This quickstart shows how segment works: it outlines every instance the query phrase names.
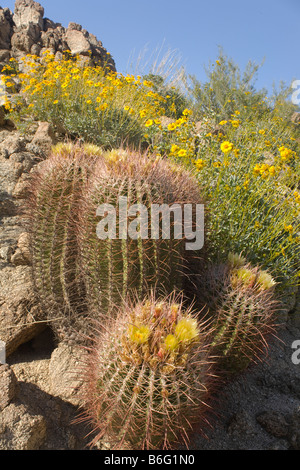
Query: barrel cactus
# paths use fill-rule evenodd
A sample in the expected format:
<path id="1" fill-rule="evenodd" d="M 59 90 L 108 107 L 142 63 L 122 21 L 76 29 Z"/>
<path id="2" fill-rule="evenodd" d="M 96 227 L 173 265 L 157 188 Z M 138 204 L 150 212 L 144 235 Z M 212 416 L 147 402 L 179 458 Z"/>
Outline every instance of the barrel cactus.
<path id="1" fill-rule="evenodd" d="M 200 282 L 199 293 L 203 303 L 206 307 L 208 315 L 212 318 L 215 332 L 212 346 L 219 357 L 220 367 L 225 372 L 238 372 L 247 367 L 251 361 L 255 361 L 261 358 L 267 351 L 269 337 L 274 333 L 276 312 L 280 309 L 280 304 L 276 297 L 275 290 L 275 281 L 268 272 L 252 266 L 242 256 L 230 253 L 227 262 L 209 267 Z"/>
<path id="2" fill-rule="evenodd" d="M 78 235 L 82 264 L 89 298 L 92 308 L 96 307 L 106 315 L 125 297 L 131 292 L 141 298 L 150 289 L 155 287 L 162 292 L 169 293 L 175 289 L 182 290 L 184 282 L 192 276 L 195 260 L 199 263 L 201 258 L 199 252 L 187 251 L 183 220 L 170 217 L 167 210 L 175 203 L 182 216 L 184 209 L 184 204 L 190 204 L 194 211 L 197 204 L 202 203 L 197 182 L 187 171 L 165 160 L 148 155 L 130 151 L 116 150 L 104 154 L 104 161 L 99 161 L 83 193 L 83 200 L 78 227 Z M 99 236 L 97 225 L 108 222 L 104 218 L 100 219 L 95 215 L 104 216 L 105 212 L 110 211 L 116 229 L 109 235 L 104 232 Z M 170 223 L 169 228 L 165 229 L 162 213 L 156 212 L 157 234 L 153 236 L 154 211 L 163 205 L 167 208 L 165 221 Z M 181 238 L 177 237 L 176 230 L 182 233 Z M 191 223 L 196 222 L 193 215 Z"/>
<path id="3" fill-rule="evenodd" d="M 83 184 L 92 168 L 96 157 L 95 150 L 90 150 L 71 144 L 60 144 L 49 158 L 39 164 L 31 179 L 30 195 L 26 203 L 26 211 L 31 244 L 33 267 L 33 279 L 36 292 L 46 319 L 59 334 L 69 335 L 70 331 L 66 332 L 71 319 L 76 328 L 85 324 L 86 313 L 85 288 L 78 256 L 78 248 L 75 227 L 78 219 L 79 203 Z"/>
<path id="4" fill-rule="evenodd" d="M 181 297 L 170 296 L 156 301 L 153 294 L 142 301 L 134 304 L 126 303 L 120 309 L 116 318 L 111 317 L 109 327 L 100 329 L 85 366 L 84 375 L 83 414 L 79 420 L 88 422 L 93 426 L 95 437 L 90 445 L 94 445 L 103 437 L 110 442 L 111 448 L 122 449 L 129 447 L 136 449 L 169 449 L 178 441 L 188 443 L 188 436 L 194 425 L 204 425 L 209 408 L 208 403 L 213 377 L 213 361 L 209 354 L 209 333 L 207 326 L 197 321 L 190 307 L 185 309 Z"/>

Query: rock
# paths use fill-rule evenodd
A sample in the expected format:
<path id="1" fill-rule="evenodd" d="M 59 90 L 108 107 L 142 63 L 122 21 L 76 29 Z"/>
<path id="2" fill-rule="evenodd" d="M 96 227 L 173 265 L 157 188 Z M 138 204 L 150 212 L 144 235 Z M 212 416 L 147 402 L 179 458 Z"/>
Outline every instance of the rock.
<path id="1" fill-rule="evenodd" d="M 41 36 L 41 40 L 42 46 L 45 49 L 53 49 L 51 50 L 56 51 L 58 50 L 61 43 L 61 37 L 57 30 L 53 29 L 49 29 L 45 32 L 42 32 Z"/>
<path id="2" fill-rule="evenodd" d="M 33 338 L 41 332 L 46 326 L 42 323 L 37 323 L 42 315 L 34 301 L 34 294 L 32 284 L 30 267 L 24 266 L 4 266 L 0 271 L 0 339 L 6 343 L 6 354 L 8 356 L 22 344 Z"/>
<path id="3" fill-rule="evenodd" d="M 68 29 L 65 36 L 65 39 L 70 50 L 73 55 L 77 55 L 90 56 L 91 54 L 91 46 L 88 40 L 87 40 L 82 32 L 74 29 L 68 30 L 70 29 Z"/>
<path id="4" fill-rule="evenodd" d="M 4 410 L 16 396 L 18 387 L 17 379 L 12 369 L 7 365 L 0 365 L 0 411 Z"/>
<path id="5" fill-rule="evenodd" d="M 161 116 L 160 119 L 162 127 L 166 128 L 170 124 L 174 123 L 175 121 L 176 120 L 167 116 Z"/>
<path id="6" fill-rule="evenodd" d="M 300 450 L 300 408 L 296 409 L 291 417 L 291 424 L 289 437 L 289 441 L 291 445 L 292 450 Z"/>
<path id="7" fill-rule="evenodd" d="M 16 206 L 13 200 L 9 198 L 0 198 L 0 218 L 3 217 L 7 217 L 14 216 L 16 213 Z"/>
<path id="8" fill-rule="evenodd" d="M 55 23 L 51 20 L 47 18 L 44 18 L 43 23 L 43 28 L 42 28 L 44 32 L 47 32 L 49 28 L 50 29 L 55 29 L 59 26 L 61 26 L 61 24 L 57 23 Z"/>
<path id="9" fill-rule="evenodd" d="M 20 133 L 13 133 L 10 135 L 8 135 L 0 145 L 0 155 L 4 158 L 8 158 L 13 154 L 19 152 L 24 148 L 25 144 L 25 140 L 18 134 Z"/>
<path id="10" fill-rule="evenodd" d="M 52 147 L 56 142 L 55 136 L 51 126 L 48 122 L 40 122 L 37 130 L 30 144 L 27 145 L 27 149 L 33 151 L 38 147 L 40 155 L 43 154 L 44 158 L 46 158 L 50 152 Z"/>
<path id="11" fill-rule="evenodd" d="M 116 72 L 115 63 L 102 44 L 94 35 L 90 34 L 77 23 L 70 23 L 67 29 L 63 27 L 60 23 L 56 23 L 47 18 L 43 19 L 44 9 L 40 4 L 32 0 L 16 0 L 15 11 L 13 16 L 8 9 L 0 9 L 0 72 L 12 55 L 19 63 L 19 70 L 25 71 L 24 65 L 21 60 L 26 54 L 32 54 L 37 56 L 41 56 L 47 51 L 55 55 L 58 52 L 62 53 L 67 50 L 71 50 L 73 54 L 78 54 L 83 57 L 91 57 L 91 66 L 98 65 L 105 66 Z M 60 54 L 56 59 L 61 59 Z"/>
<path id="12" fill-rule="evenodd" d="M 254 431 L 254 425 L 253 427 L 251 416 L 245 411 L 240 411 L 233 415 L 229 421 L 228 428 L 228 433 L 232 435 L 251 435 Z"/>
<path id="13" fill-rule="evenodd" d="M 7 245 L 5 246 L 1 246 L 0 251 L 0 259 L 4 260 L 6 263 L 10 263 L 11 257 L 13 254 L 13 249 L 11 246 Z M 0 205 L 0 211 L 1 209 L 1 203 Z"/>
<path id="14" fill-rule="evenodd" d="M 296 300 L 294 308 L 290 314 L 290 319 L 293 326 L 300 329 L 300 291 L 299 289 L 296 296 Z"/>
<path id="15" fill-rule="evenodd" d="M 40 415 L 34 415 L 30 413 L 26 406 L 22 404 L 17 405 L 15 404 L 11 404 L 4 409 L 0 415 L 0 450 L 38 450 L 44 443 L 46 435 L 46 423 L 44 417 Z"/>
<path id="16" fill-rule="evenodd" d="M 0 159 L 0 201 L 8 199 L 10 200 L 15 186 L 18 179 L 16 176 L 13 165 L 9 160 L 5 159 L 4 160 Z M 0 217 L 4 214 L 0 213 Z"/>
<path id="17" fill-rule="evenodd" d="M 68 26 L 68 30 L 69 30 L 72 31 L 70 30 L 82 31 L 82 26 L 76 23 L 72 22 L 70 22 Z"/>
<path id="18" fill-rule="evenodd" d="M 17 248 L 15 252 L 11 257 L 11 263 L 17 266 L 23 265 L 31 265 L 31 254 L 30 249 L 29 234 L 26 233 L 22 233 L 19 238 Z"/>
<path id="19" fill-rule="evenodd" d="M 4 10 L 0 7 L 0 49 L 10 49 L 11 43 L 11 38 L 13 31 L 12 26 L 7 15 Z"/>
<path id="20" fill-rule="evenodd" d="M 0 52 L 0 62 L 7 60 L 5 59 L 10 59 L 11 55 L 10 56 L 10 51 L 6 49 L 1 49 Z"/>
<path id="21" fill-rule="evenodd" d="M 300 114 L 299 112 L 295 112 L 295 114 L 294 112 L 291 118 L 291 121 L 296 124 L 299 124 L 300 122 Z"/>
<path id="22" fill-rule="evenodd" d="M 1 105 L 0 108 L 0 127 L 3 127 L 5 124 L 5 111 L 3 107 Z"/>
<path id="23" fill-rule="evenodd" d="M 275 437 L 280 438 L 284 438 L 288 436 L 289 430 L 289 424 L 283 414 L 279 412 L 273 411 L 266 411 L 256 416 L 257 422 L 270 434 Z"/>
<path id="24" fill-rule="evenodd" d="M 66 401 L 74 405 L 79 405 L 81 401 L 80 398 L 80 393 L 83 381 L 80 377 L 80 373 L 86 352 L 82 348 L 74 346 L 70 346 L 61 342 L 52 354 L 49 367 L 50 393 L 61 398 Z"/>
<path id="25" fill-rule="evenodd" d="M 10 156 L 10 160 L 13 164 L 13 168 L 15 172 L 18 171 L 19 177 L 24 173 L 29 173 L 30 171 L 33 167 L 36 162 L 35 159 L 35 155 L 29 152 L 23 152 L 15 153 Z"/>
<path id="26" fill-rule="evenodd" d="M 37 25 L 42 31 L 44 24 L 43 20 L 44 12 L 44 8 L 38 3 L 32 0 L 16 0 L 15 5 L 15 11 L 13 17 L 14 22 L 17 27 L 22 26 L 29 26 L 30 24 Z"/>
<path id="27" fill-rule="evenodd" d="M 41 46 L 37 44 L 33 44 L 33 46 L 31 48 L 30 53 L 33 55 L 39 56 L 41 51 Z"/>
<path id="28" fill-rule="evenodd" d="M 30 54 L 31 50 L 35 43 L 39 40 L 41 31 L 37 25 L 31 23 L 27 26 L 17 28 L 14 33 L 11 39 L 11 43 L 13 52 L 16 50 L 24 52 Z"/>
<path id="29" fill-rule="evenodd" d="M 30 181 L 30 176 L 25 174 L 23 174 L 19 179 L 12 193 L 12 196 L 16 199 L 24 199 L 29 195 Z"/>

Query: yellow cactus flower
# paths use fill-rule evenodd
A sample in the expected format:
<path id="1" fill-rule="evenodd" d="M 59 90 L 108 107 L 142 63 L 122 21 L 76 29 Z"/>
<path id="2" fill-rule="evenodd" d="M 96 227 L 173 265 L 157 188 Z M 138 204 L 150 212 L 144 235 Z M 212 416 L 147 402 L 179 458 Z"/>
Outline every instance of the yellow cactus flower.
<path id="1" fill-rule="evenodd" d="M 228 260 L 231 265 L 236 268 L 244 266 L 247 262 L 246 258 L 245 258 L 238 254 L 230 252 L 228 255 Z"/>
<path id="2" fill-rule="evenodd" d="M 270 289 L 276 285 L 276 283 L 270 274 L 266 271 L 261 271 L 257 279 L 257 282 L 262 290 L 266 290 Z"/>
<path id="3" fill-rule="evenodd" d="M 184 342 L 190 342 L 198 338 L 199 334 L 199 330 L 197 322 L 197 320 L 190 317 L 186 317 L 188 318 L 182 318 L 177 324 L 175 330 L 175 335 L 178 340 Z"/>
<path id="4" fill-rule="evenodd" d="M 143 325 L 139 327 L 135 325 L 130 325 L 128 333 L 129 335 L 129 339 L 134 343 L 139 344 L 143 344 L 147 342 L 149 338 L 150 334 L 150 328 L 147 326 L 143 326 Z"/>
<path id="5" fill-rule="evenodd" d="M 237 278 L 246 286 L 248 286 L 251 284 L 255 281 L 255 274 L 249 269 L 245 268 L 241 268 L 236 271 Z"/>
<path id="6" fill-rule="evenodd" d="M 165 348 L 169 351 L 173 351 L 177 349 L 179 345 L 179 341 L 178 340 L 174 335 L 171 334 L 166 337 L 164 342 Z"/>

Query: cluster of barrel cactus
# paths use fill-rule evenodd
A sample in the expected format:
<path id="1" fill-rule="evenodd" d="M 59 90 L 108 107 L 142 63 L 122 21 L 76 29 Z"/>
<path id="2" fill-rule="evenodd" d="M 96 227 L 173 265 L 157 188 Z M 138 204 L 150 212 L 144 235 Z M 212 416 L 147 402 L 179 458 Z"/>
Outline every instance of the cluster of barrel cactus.
<path id="1" fill-rule="evenodd" d="M 205 423 L 209 400 L 215 385 L 216 372 L 240 371 L 262 354 L 274 324 L 274 317 L 278 304 L 275 298 L 275 283 L 270 274 L 250 265 L 242 256 L 230 254 L 226 263 L 209 266 L 198 253 L 186 252 L 184 234 L 181 239 L 175 236 L 177 221 L 172 219 L 169 236 L 164 237 L 162 228 L 158 237 L 140 237 L 142 229 L 149 233 L 152 227 L 149 218 L 142 227 L 142 219 L 134 219 L 139 235 L 135 237 L 122 236 L 123 225 L 120 220 L 120 200 L 125 201 L 126 210 L 134 206 L 139 212 L 142 205 L 151 211 L 154 205 L 203 204 L 198 183 L 191 173 L 163 158 L 122 149 L 105 152 L 92 145 L 60 144 L 46 161 L 42 162 L 32 176 L 31 192 L 27 207 L 33 263 L 33 276 L 36 292 L 46 316 L 60 339 L 67 340 L 72 336 L 76 342 L 89 342 L 90 353 L 85 365 L 83 395 L 84 418 L 91 422 L 96 432 L 93 444 L 106 435 L 114 447 L 123 448 L 126 442 L 136 449 L 166 449 L 179 440 L 187 444 L 190 431 L 200 423 Z M 98 237 L 99 217 L 104 216 L 111 207 L 116 207 L 114 236 Z M 191 283 L 197 287 L 194 305 L 189 297 Z M 91 330 L 97 330 L 91 343 Z"/>
<path id="2" fill-rule="evenodd" d="M 28 200 L 28 215 L 33 263 L 33 276 L 37 294 L 47 318 L 60 337 L 73 336 L 77 333 L 83 338 L 89 331 L 92 310 L 105 319 L 126 296 L 138 292 L 140 299 L 151 287 L 166 293 L 174 289 L 181 290 L 190 266 L 185 260 L 191 253 L 185 255 L 184 238 L 175 239 L 174 235 L 176 220 L 170 220 L 170 236 L 151 238 L 151 216 L 142 230 L 150 234 L 146 238 L 122 236 L 119 218 L 119 201 L 125 201 L 125 210 L 143 205 L 151 210 L 152 205 L 168 205 L 201 204 L 197 181 L 186 171 L 162 159 L 124 150 L 104 152 L 92 145 L 78 146 L 70 144 L 60 144 L 46 161 L 42 162 L 32 178 L 30 196 Z M 111 237 L 98 237 L 97 230 L 99 219 L 96 212 L 101 205 L 105 208 L 108 204 L 116 208 L 116 233 Z M 134 217 L 128 217 L 125 229 Z"/>

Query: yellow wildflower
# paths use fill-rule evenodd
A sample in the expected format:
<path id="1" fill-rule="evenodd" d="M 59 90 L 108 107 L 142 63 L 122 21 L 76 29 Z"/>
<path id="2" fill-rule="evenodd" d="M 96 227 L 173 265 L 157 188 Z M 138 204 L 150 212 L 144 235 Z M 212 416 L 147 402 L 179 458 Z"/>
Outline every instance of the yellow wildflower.
<path id="1" fill-rule="evenodd" d="M 195 163 L 195 165 L 197 169 L 197 170 L 201 170 L 204 166 L 205 164 L 203 159 L 197 159 Z"/>
<path id="2" fill-rule="evenodd" d="M 284 227 L 285 231 L 290 232 L 288 233 L 293 233 L 294 230 L 292 225 L 285 225 Z"/>
<path id="3" fill-rule="evenodd" d="M 175 123 L 170 123 L 168 126 L 168 130 L 171 131 L 175 130 L 177 126 L 176 125 Z"/>
<path id="4" fill-rule="evenodd" d="M 222 143 L 220 147 L 223 153 L 227 153 L 231 151 L 233 148 L 233 144 L 231 142 L 227 141 L 226 141 Z"/>
<path id="5" fill-rule="evenodd" d="M 178 156 L 181 157 L 185 157 L 187 153 L 188 152 L 184 149 L 182 149 L 178 151 Z"/>

